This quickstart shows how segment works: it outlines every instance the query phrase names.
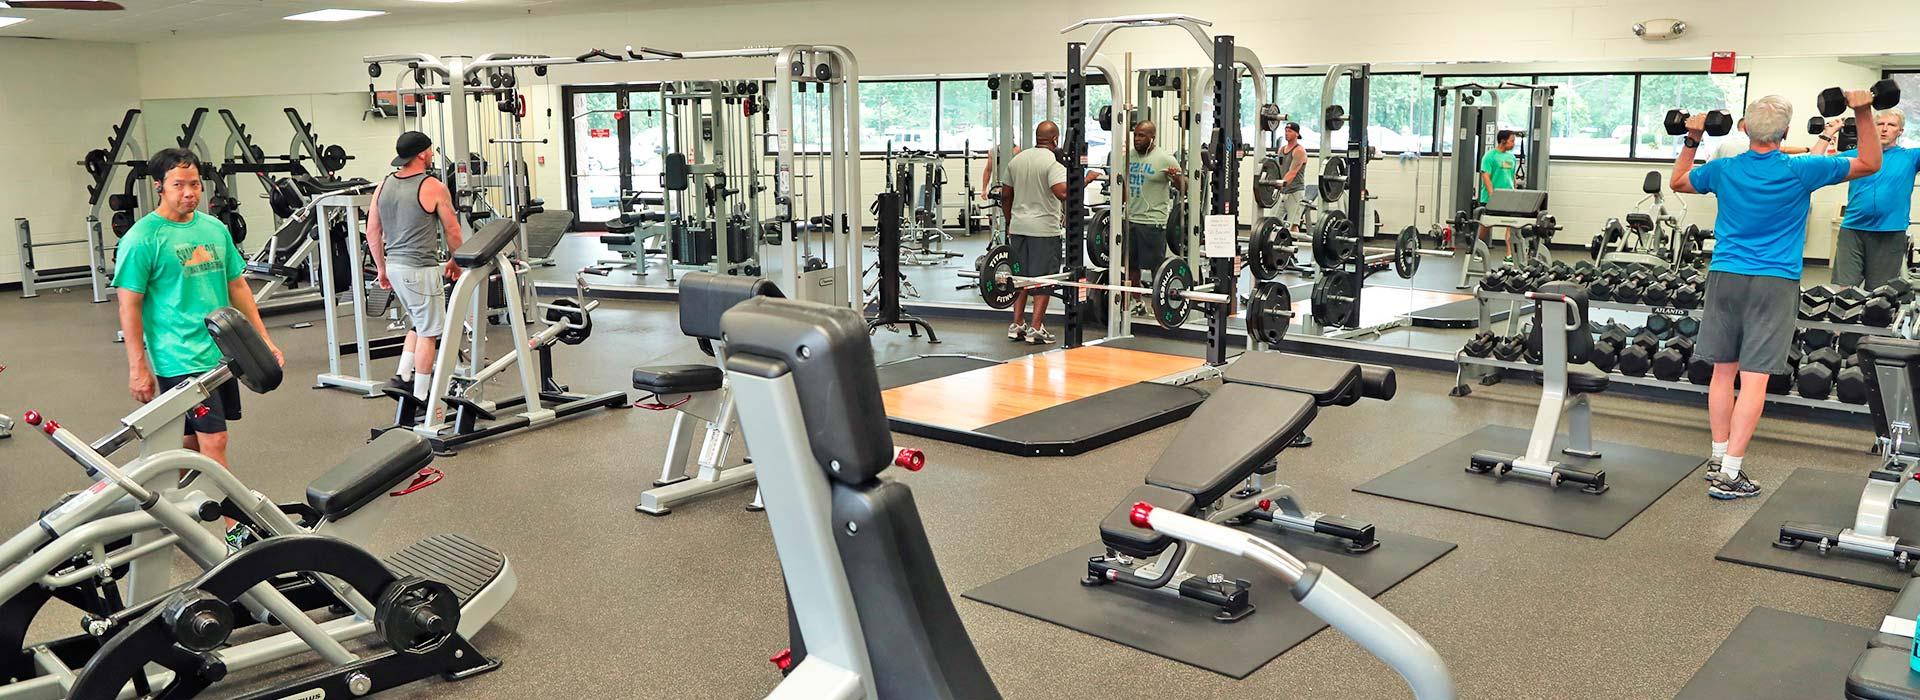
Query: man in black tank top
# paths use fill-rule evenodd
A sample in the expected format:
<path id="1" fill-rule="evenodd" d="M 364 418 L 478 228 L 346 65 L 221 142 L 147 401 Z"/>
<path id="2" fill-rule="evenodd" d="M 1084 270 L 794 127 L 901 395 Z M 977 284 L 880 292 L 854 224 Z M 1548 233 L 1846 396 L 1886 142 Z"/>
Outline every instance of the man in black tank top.
<path id="1" fill-rule="evenodd" d="M 421 132 L 406 132 L 398 138 L 393 165 L 399 168 L 376 188 L 368 222 L 367 240 L 382 289 L 391 289 L 406 311 L 411 327 L 404 342 L 399 365 L 392 384 L 424 399 L 430 388 L 438 341 L 449 322 L 441 277 L 457 278 L 461 270 L 451 261 L 439 264 L 440 238 L 443 232 L 447 251 L 459 248 L 463 237 L 447 185 L 426 172 L 435 158 L 431 140 Z"/>

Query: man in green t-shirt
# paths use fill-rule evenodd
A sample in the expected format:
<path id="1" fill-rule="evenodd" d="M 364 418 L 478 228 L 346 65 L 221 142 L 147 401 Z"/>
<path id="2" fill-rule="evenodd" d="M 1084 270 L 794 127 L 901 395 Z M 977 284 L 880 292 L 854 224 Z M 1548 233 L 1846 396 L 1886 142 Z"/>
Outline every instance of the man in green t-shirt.
<path id="1" fill-rule="evenodd" d="M 1169 252 L 1168 241 L 1173 189 L 1184 191 L 1186 182 L 1177 160 L 1170 154 L 1154 148 L 1158 129 L 1151 120 L 1142 120 L 1132 130 L 1133 155 L 1127 162 L 1127 198 L 1125 204 L 1125 248 L 1128 284 L 1141 287 L 1141 279 L 1149 277 Z M 1145 308 L 1135 299 L 1136 313 L 1144 315 Z M 1173 235 L 1185 235 L 1184 231 L 1175 230 Z"/>
<path id="2" fill-rule="evenodd" d="M 155 153 L 148 161 L 149 175 L 158 187 L 159 205 L 121 237 L 113 283 L 118 288 L 119 316 L 129 364 L 129 388 L 134 400 L 144 403 L 192 377 L 216 368 L 222 358 L 204 324 L 207 314 L 230 305 L 243 313 L 279 360 L 282 355 L 267 334 L 244 274 L 245 263 L 226 226 L 214 217 L 195 211 L 202 199 L 202 164 L 193 152 L 172 147 Z M 227 382 L 201 404 L 208 411 L 188 417 L 183 445 L 227 466 L 227 421 L 240 419 L 240 395 L 237 382 Z"/>
<path id="3" fill-rule="evenodd" d="M 1478 201 L 1483 206 L 1488 203 L 1492 189 L 1514 189 L 1518 160 L 1512 153 L 1517 141 L 1517 131 L 1502 129 L 1496 133 L 1496 148 L 1489 151 L 1482 157 L 1479 167 L 1481 184 Z M 1512 236 L 1506 237 L 1507 262 L 1513 262 Z M 1482 225 L 1480 234 L 1484 239 L 1488 234 L 1488 228 Z"/>

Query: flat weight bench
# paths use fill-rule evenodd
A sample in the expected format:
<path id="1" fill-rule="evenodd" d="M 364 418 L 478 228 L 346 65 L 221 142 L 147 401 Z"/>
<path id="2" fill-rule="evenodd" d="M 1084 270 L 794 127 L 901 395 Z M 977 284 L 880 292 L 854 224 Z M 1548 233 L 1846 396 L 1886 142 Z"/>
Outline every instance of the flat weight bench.
<path id="1" fill-rule="evenodd" d="M 1129 520 L 1134 503 L 1142 502 L 1218 523 L 1244 524 L 1262 519 L 1285 530 L 1343 538 L 1349 552 L 1367 552 L 1379 546 L 1373 524 L 1304 509 L 1290 485 L 1269 482 L 1278 468 L 1276 457 L 1302 435 L 1321 407 L 1350 405 L 1362 398 L 1391 399 L 1397 388 L 1392 368 L 1271 352 L 1246 353 L 1226 368 L 1223 384 L 1192 414 L 1146 476 L 1145 484 L 1132 490 L 1101 522 L 1100 533 L 1108 554 L 1091 558 L 1083 585 L 1121 583 L 1187 597 L 1217 606 L 1216 621 L 1234 622 L 1252 613 L 1247 581 L 1188 573 L 1188 546 L 1164 534 L 1136 527 Z"/>
<path id="2" fill-rule="evenodd" d="M 732 461 L 731 448 L 738 424 L 733 397 L 725 383 L 723 370 L 717 365 L 681 364 L 635 368 L 633 372 L 633 388 L 652 394 L 650 403 L 636 404 L 642 408 L 677 411 L 660 477 L 642 495 L 636 511 L 658 516 L 668 514 L 674 504 L 755 480 L 755 471 L 748 458 Z M 682 277 L 679 287 L 679 314 L 682 333 L 697 340 L 702 351 L 724 364 L 725 350 L 720 317 L 737 304 L 756 297 L 785 297 L 771 280 L 695 272 Z M 699 453 L 690 461 L 689 456 L 697 434 L 701 436 Z M 761 509 L 758 493 L 746 509 L 753 511 Z"/>
<path id="3" fill-rule="evenodd" d="M 1518 455 L 1482 450 L 1471 455 L 1467 471 L 1473 473 L 1490 473 L 1501 478 L 1511 473 L 1543 480 L 1555 487 L 1566 481 L 1581 484 L 1585 493 L 1602 494 L 1609 488 L 1604 470 L 1571 467 L 1550 457 L 1562 417 L 1568 422 L 1567 454 L 1593 459 L 1601 456 L 1592 443 L 1589 395 L 1602 392 L 1610 385 L 1608 375 L 1591 366 L 1571 364 L 1571 358 L 1586 358 L 1594 341 L 1588 329 L 1588 305 L 1585 286 L 1564 282 L 1550 282 L 1526 296 L 1535 303 L 1534 334 L 1527 341 L 1541 348 L 1542 365 L 1535 378 L 1544 386 L 1525 454 Z"/>
<path id="4" fill-rule="evenodd" d="M 1851 700 L 1920 700 L 1920 675 L 1911 671 L 1908 661 L 1913 645 L 1911 636 L 1879 632 L 1869 639 L 1869 647 L 1857 658 L 1846 683 L 1845 697 Z M 1920 615 L 1920 584 L 1915 584 L 1916 579 L 1910 579 L 1886 617 L 1911 620 Z"/>

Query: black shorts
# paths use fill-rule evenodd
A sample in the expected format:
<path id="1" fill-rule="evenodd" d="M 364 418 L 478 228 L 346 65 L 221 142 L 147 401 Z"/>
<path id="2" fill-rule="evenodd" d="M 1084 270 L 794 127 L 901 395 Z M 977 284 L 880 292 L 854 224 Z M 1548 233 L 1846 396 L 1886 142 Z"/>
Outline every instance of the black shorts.
<path id="1" fill-rule="evenodd" d="M 228 432 L 227 422 L 241 419 L 241 393 L 236 379 L 224 383 L 200 404 L 208 409 L 203 416 L 196 417 L 189 413 L 186 423 L 185 434 L 218 434 Z M 176 377 L 157 377 L 157 391 L 165 392 L 197 375 L 184 375 Z"/>
<path id="2" fill-rule="evenodd" d="M 1130 270 L 1142 270 L 1148 273 L 1154 272 L 1169 252 L 1166 228 L 1134 222 L 1126 222 L 1126 236 L 1127 264 Z"/>
<path id="3" fill-rule="evenodd" d="M 1063 238 L 1059 236 L 1033 236 L 1018 234 L 1009 234 L 1008 241 L 1015 274 L 1022 276 L 1033 277 L 1056 274 L 1062 271 L 1063 255 Z"/>

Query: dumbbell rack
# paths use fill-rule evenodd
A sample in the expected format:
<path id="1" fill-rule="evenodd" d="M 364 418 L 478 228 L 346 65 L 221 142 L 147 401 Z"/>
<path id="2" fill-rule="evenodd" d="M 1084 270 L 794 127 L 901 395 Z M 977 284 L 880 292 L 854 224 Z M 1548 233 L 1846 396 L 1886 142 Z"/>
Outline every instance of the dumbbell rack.
<path id="1" fill-rule="evenodd" d="M 1539 366 L 1527 362 L 1475 357 L 1456 350 L 1455 359 L 1458 366 L 1454 396 L 1464 396 L 1471 392 L 1468 382 L 1476 378 L 1482 385 L 1491 385 L 1501 380 L 1499 370 L 1537 371 Z M 1521 306 L 1530 300 L 1522 293 L 1477 290 L 1475 295 L 1479 312 L 1480 328 L 1491 328 L 1489 303 L 1510 302 L 1514 308 L 1507 321 L 1507 335 L 1517 334 L 1520 326 Z M 1881 327 L 1820 321 L 1796 320 L 1797 327 L 1874 336 L 1902 337 L 1900 330 L 1912 322 L 1910 310 L 1904 308 L 1892 327 Z M 1794 394 L 1769 394 L 1765 398 L 1769 402 L 1860 414 L 1869 413 L 1869 406 L 1842 402 L 1836 398 L 1810 399 Z M 1652 387 L 1706 394 L 1709 386 L 1683 381 L 1668 381 L 1649 376 L 1637 377 L 1609 371 L 1609 381 L 1617 384 Z M 1683 312 L 1669 315 L 1682 317 L 1698 315 L 1699 309 L 1677 309 L 1672 307 L 1590 300 L 1588 308 L 1646 313 Z"/>

